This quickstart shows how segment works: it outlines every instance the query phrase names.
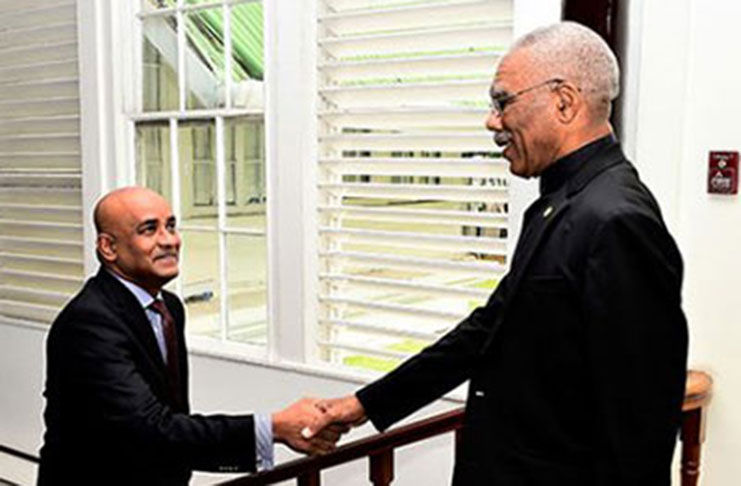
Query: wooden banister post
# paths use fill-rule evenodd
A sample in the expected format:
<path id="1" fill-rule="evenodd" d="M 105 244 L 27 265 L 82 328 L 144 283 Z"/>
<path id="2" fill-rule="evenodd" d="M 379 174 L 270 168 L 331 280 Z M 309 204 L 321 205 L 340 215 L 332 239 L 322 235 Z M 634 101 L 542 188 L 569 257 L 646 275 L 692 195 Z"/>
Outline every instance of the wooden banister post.
<path id="1" fill-rule="evenodd" d="M 298 476 L 297 486 L 320 486 L 321 482 L 320 477 L 320 470 L 312 470 L 304 473 Z"/>
<path id="2" fill-rule="evenodd" d="M 712 389 L 712 379 L 707 373 L 692 370 L 688 372 L 683 411 L 680 438 L 682 442 L 681 463 L 681 486 L 697 486 L 700 472 L 700 460 L 702 443 L 704 439 L 704 416 L 706 412 L 706 408 L 710 400 Z"/>
<path id="3" fill-rule="evenodd" d="M 394 478 L 393 449 L 386 449 L 370 455 L 370 465 L 369 478 L 374 486 L 389 486 Z"/>
<path id="4" fill-rule="evenodd" d="M 696 486 L 698 481 L 700 468 L 700 455 L 702 439 L 702 408 L 699 408 L 685 412 L 684 411 L 681 432 L 682 447 L 681 462 L 681 486 Z"/>

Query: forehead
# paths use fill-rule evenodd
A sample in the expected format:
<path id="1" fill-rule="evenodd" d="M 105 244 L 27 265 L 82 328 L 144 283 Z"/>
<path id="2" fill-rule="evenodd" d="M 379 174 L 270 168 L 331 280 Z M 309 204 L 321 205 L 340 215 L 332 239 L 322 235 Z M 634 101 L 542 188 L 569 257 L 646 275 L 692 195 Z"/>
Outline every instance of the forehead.
<path id="1" fill-rule="evenodd" d="M 166 200 L 156 194 L 150 193 L 133 193 L 122 198 L 118 218 L 128 226 L 135 226 L 149 220 L 167 220 L 173 216 L 172 211 Z"/>
<path id="2" fill-rule="evenodd" d="M 518 50 L 506 55 L 501 61 L 498 66 L 491 88 L 491 93 L 510 93 L 522 88 L 531 76 L 526 54 L 522 50 Z"/>

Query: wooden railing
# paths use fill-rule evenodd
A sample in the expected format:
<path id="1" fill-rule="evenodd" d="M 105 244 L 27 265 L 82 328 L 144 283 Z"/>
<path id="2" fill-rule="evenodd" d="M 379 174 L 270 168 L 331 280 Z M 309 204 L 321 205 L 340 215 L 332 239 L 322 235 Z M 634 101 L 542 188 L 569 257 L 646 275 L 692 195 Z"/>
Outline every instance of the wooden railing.
<path id="1" fill-rule="evenodd" d="M 220 483 L 219 486 L 262 486 L 292 479 L 296 479 L 298 486 L 320 486 L 320 471 L 348 462 L 365 458 L 369 459 L 369 481 L 375 486 L 389 486 L 394 478 L 394 449 L 438 435 L 454 431 L 456 435 L 456 452 L 461 443 L 460 434 L 463 423 L 464 410 L 461 408 L 341 446 L 328 455 L 302 458 L 279 465 L 274 469 Z M 708 374 L 689 370 L 684 401 L 680 438 L 682 442 L 681 486 L 696 486 L 699 478 L 701 445 L 704 439 L 704 418 L 711 393 L 712 381 Z"/>
<path id="2" fill-rule="evenodd" d="M 221 483 L 218 486 L 258 486 L 267 485 L 295 478 L 299 486 L 318 486 L 320 482 L 320 471 L 361 458 L 369 458 L 369 480 L 376 486 L 392 484 L 394 470 L 394 449 L 406 445 L 455 430 L 457 435 L 463 424 L 463 408 L 445 413 L 341 446 L 331 453 L 323 456 L 306 457 L 285 463 L 273 469 Z M 461 443 L 457 439 L 456 444 Z"/>
<path id="3" fill-rule="evenodd" d="M 302 458 L 282 464 L 274 469 L 220 483 L 219 486 L 262 486 L 296 478 L 298 486 L 320 486 L 320 471 L 345 463 L 364 458 L 369 459 L 369 480 L 375 486 L 389 486 L 394 478 L 394 449 L 448 432 L 456 432 L 456 450 L 461 445 L 460 435 L 465 411 L 461 408 L 344 445 L 328 455 Z M 681 486 L 696 486 L 699 478 L 701 445 L 704 440 L 704 421 L 712 389 L 712 379 L 705 373 L 689 370 L 687 380 L 680 436 L 682 442 L 681 455 Z M 39 463 L 38 457 L 0 444 L 0 452 L 31 462 Z"/>

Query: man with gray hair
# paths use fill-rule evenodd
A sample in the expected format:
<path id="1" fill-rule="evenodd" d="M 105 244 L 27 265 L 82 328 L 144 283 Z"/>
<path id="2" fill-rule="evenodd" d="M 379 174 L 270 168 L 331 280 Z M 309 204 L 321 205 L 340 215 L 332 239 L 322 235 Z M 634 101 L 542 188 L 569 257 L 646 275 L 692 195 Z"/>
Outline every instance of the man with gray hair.
<path id="1" fill-rule="evenodd" d="M 668 485 L 684 390 L 688 337 L 681 301 L 682 261 L 677 248 L 662 219 L 658 205 L 622 151 L 609 122 L 612 101 L 618 94 L 618 67 L 615 57 L 601 37 L 582 25 L 564 22 L 534 31 L 516 42 L 500 63 L 491 90 L 492 110 L 486 122 L 515 176 L 540 178 L 540 197 L 527 209 L 510 270 L 487 302 L 436 343 L 409 359 L 394 371 L 350 396 L 326 401 L 321 405 L 349 424 L 370 420 L 380 431 L 470 379 L 462 443 L 456 461 L 452 484 L 511 486 L 538 485 L 603 486 Z"/>

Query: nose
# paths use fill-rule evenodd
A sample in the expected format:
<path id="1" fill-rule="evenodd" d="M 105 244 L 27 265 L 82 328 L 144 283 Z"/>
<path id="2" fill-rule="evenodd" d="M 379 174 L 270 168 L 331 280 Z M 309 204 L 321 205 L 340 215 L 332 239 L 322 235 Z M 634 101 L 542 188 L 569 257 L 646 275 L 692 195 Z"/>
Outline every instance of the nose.
<path id="1" fill-rule="evenodd" d="M 500 131 L 503 129 L 501 121 L 501 116 L 496 110 L 492 109 L 486 119 L 485 124 L 486 128 L 490 131 Z"/>
<path id="2" fill-rule="evenodd" d="M 169 230 L 166 228 L 162 228 L 158 233 L 158 244 L 163 247 L 179 247 L 181 242 L 179 233 L 175 230 Z"/>

